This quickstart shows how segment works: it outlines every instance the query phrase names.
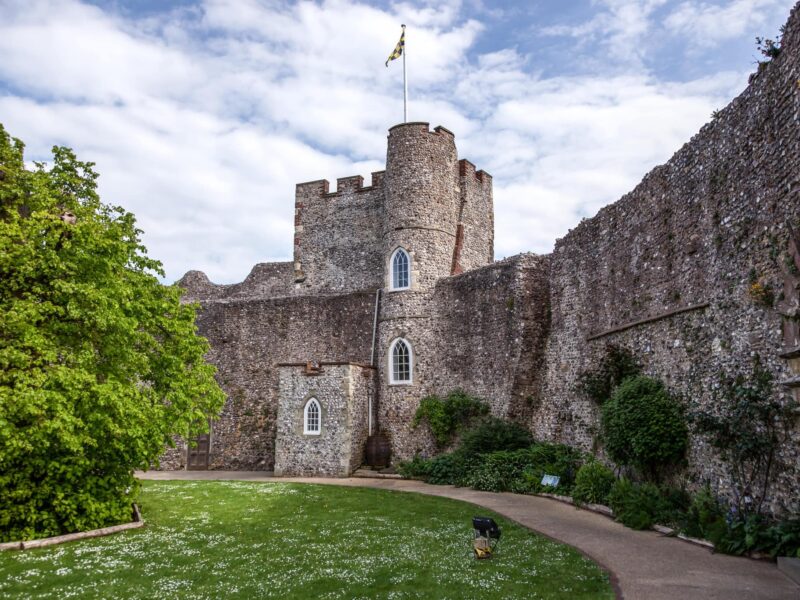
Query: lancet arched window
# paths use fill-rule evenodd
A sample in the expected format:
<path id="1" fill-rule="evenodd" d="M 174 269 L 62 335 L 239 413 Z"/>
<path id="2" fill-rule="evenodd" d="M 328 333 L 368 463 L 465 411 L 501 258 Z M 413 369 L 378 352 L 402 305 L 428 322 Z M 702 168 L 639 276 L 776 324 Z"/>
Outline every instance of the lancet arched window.
<path id="1" fill-rule="evenodd" d="M 410 265 L 411 263 L 409 254 L 402 248 L 399 248 L 394 251 L 390 260 L 391 270 L 391 289 L 396 290 L 409 289 L 411 282 L 411 278 Z"/>
<path id="2" fill-rule="evenodd" d="M 389 354 L 389 379 L 391 384 L 408 384 L 412 383 L 413 375 L 413 353 L 410 344 L 402 338 L 398 338 L 391 344 Z"/>
<path id="3" fill-rule="evenodd" d="M 306 404 L 304 410 L 304 434 L 319 435 L 321 431 L 321 409 L 319 403 L 315 398 L 310 398 Z"/>

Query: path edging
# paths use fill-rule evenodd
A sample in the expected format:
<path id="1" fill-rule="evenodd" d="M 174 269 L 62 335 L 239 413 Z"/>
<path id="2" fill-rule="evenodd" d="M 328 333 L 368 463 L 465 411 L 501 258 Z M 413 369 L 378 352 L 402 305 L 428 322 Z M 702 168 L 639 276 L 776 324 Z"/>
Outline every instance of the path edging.
<path id="1" fill-rule="evenodd" d="M 604 505 L 587 503 L 588 504 L 577 504 L 571 497 L 548 493 L 537 493 L 532 495 L 551 499 L 577 507 L 575 508 L 591 511 L 608 517 L 614 519 L 614 513 L 612 509 Z M 655 524 L 649 528 L 665 536 L 674 537 L 682 541 L 709 549 L 713 552 L 716 552 L 715 545 L 711 542 L 704 539 L 691 537 L 684 534 L 675 529 L 663 525 Z M 752 553 L 738 556 L 755 560 L 766 560 L 772 562 L 772 557 L 759 553 Z"/>

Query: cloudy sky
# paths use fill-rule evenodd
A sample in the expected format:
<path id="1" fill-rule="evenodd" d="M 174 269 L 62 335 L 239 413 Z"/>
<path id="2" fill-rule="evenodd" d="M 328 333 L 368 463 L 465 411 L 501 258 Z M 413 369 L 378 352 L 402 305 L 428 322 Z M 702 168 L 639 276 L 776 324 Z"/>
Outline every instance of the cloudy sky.
<path id="1" fill-rule="evenodd" d="M 455 133 L 460 154 L 494 176 L 497 258 L 525 251 L 545 252 L 576 223 L 632 188 L 649 169 L 665 161 L 719 109 L 742 91 L 758 57 L 754 36 L 774 37 L 796 0 L 527 0 L 500 2 L 457 0 L 386 2 L 339 0 L 288 2 L 265 0 L 130 0 L 126 1 L 0 0 L 0 123 L 27 143 L 28 160 L 47 159 L 51 145 L 70 145 L 82 159 L 97 162 L 102 199 L 135 212 L 151 255 L 163 261 L 169 282 L 191 269 L 203 270 L 218 284 L 242 280 L 256 262 L 291 260 L 295 182 L 368 173 L 383 168 L 387 128 L 402 121 L 402 69 L 399 61 L 383 67 L 404 22 L 407 26 L 410 119 L 444 125 Z"/>

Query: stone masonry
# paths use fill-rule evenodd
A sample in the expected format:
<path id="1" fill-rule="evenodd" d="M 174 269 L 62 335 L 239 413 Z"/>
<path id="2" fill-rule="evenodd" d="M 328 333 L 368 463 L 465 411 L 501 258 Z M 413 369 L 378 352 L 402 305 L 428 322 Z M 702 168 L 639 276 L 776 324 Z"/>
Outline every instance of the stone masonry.
<path id="1" fill-rule="evenodd" d="M 374 368 L 365 365 L 321 363 L 317 365 L 299 364 L 279 364 L 279 400 L 274 473 L 278 475 L 312 475 L 347 476 L 362 464 L 364 447 L 368 436 L 368 405 L 374 393 Z M 321 405 L 321 430 L 319 435 L 304 434 L 303 411 L 307 402 L 313 398 Z"/>
<path id="2" fill-rule="evenodd" d="M 653 169 L 633 191 L 570 231 L 547 257 L 524 254 L 494 262 L 492 177 L 457 156 L 454 135 L 442 126 L 430 130 L 427 123 L 406 123 L 389 129 L 386 170 L 374 173 L 368 187 L 360 176 L 339 179 L 334 193 L 326 180 L 299 184 L 296 188 L 294 261 L 257 265 L 242 284 L 214 285 L 200 272 L 188 272 L 179 283 L 187 290 L 186 299 L 200 303 L 199 329 L 212 345 L 211 356 L 229 400 L 212 426 L 210 468 L 272 470 L 284 473 L 346 475 L 362 461 L 368 419 L 391 441 L 394 462 L 434 451 L 429 430 L 410 426 L 420 399 L 431 393 L 444 394 L 458 387 L 488 400 L 493 414 L 526 423 L 537 437 L 597 450 L 598 411 L 574 386 L 580 373 L 594 365 L 609 342 L 630 349 L 650 373 L 663 379 L 680 397 L 712 407 L 719 374 L 749 371 L 756 354 L 785 386 L 778 388 L 785 399 L 797 394 L 800 362 L 800 44 L 800 4 L 790 14 L 780 55 L 759 67 L 747 88 L 662 166 Z M 782 448 L 780 479 L 769 502 L 775 512 L 799 508 L 795 491 L 800 483 L 798 433 Z M 730 488 L 729 473 L 703 439 L 694 438 L 688 472 L 696 483 L 707 481 L 724 494 Z M 389 348 L 398 337 L 408 341 L 413 353 L 413 381 L 391 385 Z M 312 441 L 302 434 L 302 408 L 311 393 L 325 406 L 323 432 Z M 390 256 L 400 247 L 410 255 L 410 288 L 392 291 Z M 163 457 L 162 468 L 183 468 L 186 452 L 183 444 Z"/>

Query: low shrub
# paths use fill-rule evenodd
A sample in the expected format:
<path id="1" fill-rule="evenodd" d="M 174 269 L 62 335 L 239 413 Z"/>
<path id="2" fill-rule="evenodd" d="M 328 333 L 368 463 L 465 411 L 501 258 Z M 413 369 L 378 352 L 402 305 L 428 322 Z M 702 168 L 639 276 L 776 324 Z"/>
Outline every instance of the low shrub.
<path id="1" fill-rule="evenodd" d="M 416 456 L 410 461 L 406 461 L 400 462 L 397 466 L 397 472 L 402 476 L 406 478 L 427 480 L 430 470 L 430 466 L 432 461 L 418 456 Z"/>
<path id="2" fill-rule="evenodd" d="M 427 480 L 428 483 L 440 485 L 454 485 L 462 487 L 468 485 L 467 480 L 470 472 L 473 470 L 476 459 L 469 459 L 459 452 L 455 452 L 446 454 L 431 459 L 429 469 Z"/>
<path id="3" fill-rule="evenodd" d="M 537 443 L 528 448 L 511 451 L 500 451 L 487 454 L 481 457 L 481 461 L 474 465 L 466 482 L 472 488 L 488 491 L 509 491 L 520 493 L 553 492 L 563 494 L 570 494 L 575 476 L 585 456 L 579 451 L 563 444 Z M 545 474 L 558 476 L 560 479 L 558 487 L 542 486 L 541 479 Z"/>
<path id="4" fill-rule="evenodd" d="M 563 444 L 540 443 L 533 446 L 530 450 L 532 456 L 531 467 L 526 472 L 524 477 L 527 481 L 526 488 L 528 492 L 538 493 L 547 492 L 565 495 L 571 494 L 575 480 L 576 473 L 586 459 L 586 455 L 579 450 Z M 557 487 L 543 486 L 540 481 L 545 474 L 558 476 L 560 479 Z"/>
<path id="5" fill-rule="evenodd" d="M 773 558 L 779 556 L 787 556 L 800 558 L 800 518 L 796 517 L 772 525 L 768 530 L 767 534 L 770 544 L 768 551 Z"/>
<path id="6" fill-rule="evenodd" d="M 534 441 L 531 433 L 519 424 L 492 417 L 483 421 L 463 434 L 457 451 L 469 458 L 488 453 L 505 450 L 510 451 L 530 447 Z"/>
<path id="7" fill-rule="evenodd" d="M 473 471 L 467 476 L 466 483 L 471 487 L 478 490 L 497 492 L 511 491 L 524 492 L 524 482 L 523 475 L 530 464 L 530 452 L 526 449 L 512 451 L 498 451 L 483 455 Z"/>
<path id="8" fill-rule="evenodd" d="M 764 551 L 770 547 L 767 522 L 764 516 L 757 514 L 753 514 L 737 517 L 734 513 L 730 513 L 726 521 L 727 527 L 721 530 L 720 535 L 714 539 L 710 539 L 714 544 L 717 551 L 728 554 L 743 555 L 751 552 Z"/>
<path id="9" fill-rule="evenodd" d="M 682 521 L 690 501 L 689 495 L 684 491 L 671 488 L 663 488 L 651 483 L 635 484 L 624 478 L 617 481 L 613 486 L 608 497 L 608 502 L 614 513 L 614 518 L 632 529 L 649 529 L 653 524 L 672 525 Z"/>
<path id="10" fill-rule="evenodd" d="M 725 519 L 725 509 L 708 486 L 704 486 L 695 494 L 687 511 L 681 527 L 682 532 L 691 537 L 700 538 L 709 540 L 720 539 L 727 527 Z"/>
<path id="11" fill-rule="evenodd" d="M 614 473 L 604 465 L 596 460 L 592 460 L 581 466 L 576 475 L 574 487 L 572 493 L 573 500 L 579 504 L 586 504 L 590 503 L 601 504 L 607 503 L 610 492 L 616 480 Z"/>

